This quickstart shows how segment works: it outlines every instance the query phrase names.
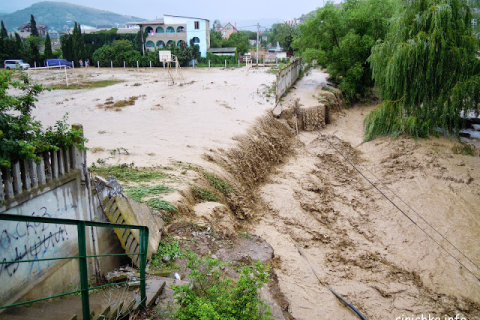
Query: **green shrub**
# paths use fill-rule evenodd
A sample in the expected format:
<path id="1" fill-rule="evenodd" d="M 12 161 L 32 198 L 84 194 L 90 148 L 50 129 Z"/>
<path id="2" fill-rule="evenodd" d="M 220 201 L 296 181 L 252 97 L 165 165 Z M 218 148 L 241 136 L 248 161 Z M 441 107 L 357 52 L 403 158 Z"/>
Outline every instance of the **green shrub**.
<path id="1" fill-rule="evenodd" d="M 84 149 L 83 144 L 86 140 L 83 136 L 81 130 L 73 129 L 66 123 L 67 119 L 67 115 L 64 116 L 62 120 L 57 121 L 53 127 L 49 127 L 44 131 L 40 122 L 34 120 L 31 114 L 37 100 L 37 96 L 44 90 L 41 85 L 33 84 L 26 73 L 20 71 L 20 77 L 18 81 L 12 81 L 12 71 L 2 70 L 0 73 L 0 167 L 10 167 L 12 162 L 20 160 L 40 160 L 39 153 L 60 148 L 68 149 L 69 147 L 74 146 Z M 17 96 L 7 95 L 7 91 L 12 88 L 23 93 Z"/>
<path id="2" fill-rule="evenodd" d="M 173 261 L 178 258 L 182 257 L 183 253 L 181 249 L 177 240 L 171 237 L 166 238 L 161 240 L 156 254 L 152 257 L 151 266 L 157 268 L 162 268 L 170 266 Z M 166 264 L 161 260 L 166 256 L 169 260 Z"/>
<path id="3" fill-rule="evenodd" d="M 180 305 L 180 309 L 174 315 L 177 320 L 206 319 L 256 320 L 271 320 L 269 307 L 260 297 L 258 290 L 264 286 L 269 280 L 269 268 L 258 262 L 250 267 L 244 266 L 240 271 L 240 279 L 233 279 L 227 276 L 223 270 L 225 265 L 218 260 L 207 257 L 198 257 L 195 253 L 190 252 L 186 254 L 188 258 L 188 266 L 191 270 L 189 277 L 192 283 L 181 286 L 172 286 L 177 300 Z"/>

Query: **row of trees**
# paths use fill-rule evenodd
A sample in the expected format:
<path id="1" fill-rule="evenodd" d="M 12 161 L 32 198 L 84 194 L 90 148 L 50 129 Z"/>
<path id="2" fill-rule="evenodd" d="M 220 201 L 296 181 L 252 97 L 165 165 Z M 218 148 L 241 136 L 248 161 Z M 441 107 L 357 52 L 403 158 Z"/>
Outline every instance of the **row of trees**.
<path id="1" fill-rule="evenodd" d="M 35 63 L 40 65 L 47 59 L 54 57 L 55 55 L 52 51 L 51 39 L 48 33 L 45 38 L 40 37 L 36 25 L 35 16 L 31 15 L 30 23 L 31 33 L 27 39 L 23 40 L 17 32 L 13 36 L 9 36 L 3 21 L 1 21 L 0 42 L 0 60 L 2 61 L 6 59 L 22 59 L 24 60 L 33 66 Z M 41 47 L 44 47 L 44 52 L 42 55 L 40 52 Z"/>
<path id="2" fill-rule="evenodd" d="M 417 138 L 439 133 L 439 129 L 458 134 L 462 124 L 461 114 L 480 111 L 480 60 L 476 57 L 479 49 L 479 41 L 472 28 L 472 12 L 466 0 L 346 0 L 340 9 L 330 3 L 317 11 L 315 16 L 299 27 L 298 35 L 293 41 L 292 47 L 300 53 L 306 61 L 314 61 L 327 68 L 332 80 L 338 84 L 349 103 L 372 94 L 372 87 L 376 87 L 383 103 L 365 119 L 366 140 L 371 139 L 378 135 L 396 135 L 407 133 Z"/>

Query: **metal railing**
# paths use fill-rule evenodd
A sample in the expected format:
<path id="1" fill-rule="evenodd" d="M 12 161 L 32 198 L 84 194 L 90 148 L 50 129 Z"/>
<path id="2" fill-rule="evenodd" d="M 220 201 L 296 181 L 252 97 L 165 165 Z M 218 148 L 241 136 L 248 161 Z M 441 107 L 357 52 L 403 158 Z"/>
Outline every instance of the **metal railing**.
<path id="1" fill-rule="evenodd" d="M 118 283 L 114 283 L 93 287 L 89 287 L 88 280 L 88 271 L 87 258 L 115 256 L 140 255 L 140 286 L 141 296 L 140 307 L 146 307 L 146 289 L 145 276 L 149 231 L 146 226 L 141 226 L 118 224 L 96 222 L 68 219 L 64 219 L 40 217 L 6 214 L 0 214 L 0 220 L 13 221 L 21 221 L 37 223 L 45 223 L 71 225 L 77 225 L 78 243 L 78 256 L 48 258 L 44 259 L 38 259 L 14 261 L 0 261 L 0 264 L 14 264 L 26 262 L 35 262 L 56 260 L 77 259 L 79 260 L 80 283 L 81 289 L 74 291 L 38 299 L 8 305 L 0 306 L 0 309 L 8 308 L 59 297 L 80 293 L 82 297 L 82 307 L 83 319 L 90 320 L 91 318 L 89 298 L 89 291 L 106 287 L 129 283 L 135 281 L 127 281 Z M 139 229 L 140 247 L 139 253 L 106 254 L 102 255 L 87 255 L 86 244 L 86 227 L 100 227 L 130 229 Z"/>

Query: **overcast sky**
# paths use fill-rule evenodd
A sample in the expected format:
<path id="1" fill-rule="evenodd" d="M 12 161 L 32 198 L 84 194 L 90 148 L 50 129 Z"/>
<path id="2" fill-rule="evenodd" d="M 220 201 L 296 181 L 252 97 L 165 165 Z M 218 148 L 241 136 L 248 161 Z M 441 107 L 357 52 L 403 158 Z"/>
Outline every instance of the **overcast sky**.
<path id="1" fill-rule="evenodd" d="M 223 23 L 229 22 L 233 23 L 259 20 L 259 22 L 276 20 L 280 21 L 291 20 L 322 6 L 327 1 L 319 0 L 300 0 L 296 1 L 288 0 L 265 1 L 251 0 L 230 1 L 212 0 L 205 1 L 187 0 L 156 1 L 146 0 L 135 1 L 133 0 L 73 0 L 69 1 L 62 1 L 113 12 L 121 14 L 130 15 L 150 20 L 160 17 L 164 14 L 179 15 L 205 18 L 211 21 L 218 19 Z M 30 0 L 14 1 L 4 0 L 0 0 L 0 11 L 12 12 L 23 9 L 31 5 L 41 1 Z M 340 2 L 339 0 L 333 2 Z"/>

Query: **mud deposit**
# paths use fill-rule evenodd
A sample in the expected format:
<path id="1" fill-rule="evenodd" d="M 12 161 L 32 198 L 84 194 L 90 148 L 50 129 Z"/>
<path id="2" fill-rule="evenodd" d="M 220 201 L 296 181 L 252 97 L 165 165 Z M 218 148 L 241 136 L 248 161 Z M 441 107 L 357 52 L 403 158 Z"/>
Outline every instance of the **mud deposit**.
<path id="1" fill-rule="evenodd" d="M 346 298 L 370 320 L 425 316 L 480 319 L 480 253 L 480 158 L 453 153 L 456 142 L 445 138 L 414 141 L 403 137 L 393 140 L 384 137 L 363 144 L 363 119 L 375 106 L 359 105 L 344 111 L 333 110 L 329 116 L 330 123 L 319 132 L 302 132 L 295 138 L 295 122 L 291 118 L 296 99 L 306 109 L 334 99 L 336 95 L 319 92 L 326 82 L 326 73 L 314 71 L 295 85 L 282 104 L 290 118 L 276 119 L 264 113 L 274 106 L 267 89 L 275 78 L 263 71 L 247 75 L 243 70 L 191 70 L 185 73 L 189 79 L 186 85 L 169 87 L 162 70 L 118 73 L 92 70 L 82 72 L 84 77 L 121 79 L 126 82 L 102 89 L 67 92 L 60 90 L 43 93 L 36 111 L 37 118 L 49 126 L 65 112 L 69 112 L 72 122 L 84 123 L 91 161 L 102 157 L 108 163 L 135 163 L 139 165 L 173 165 L 179 185 L 173 186 L 179 191 L 163 198 L 177 205 L 178 215 L 167 230 L 176 237 L 199 243 L 196 249 L 201 254 L 213 254 L 228 261 L 246 262 L 257 257 L 273 266 L 272 282 L 265 296 L 274 303 L 276 319 L 359 319 L 327 289 L 327 285 Z M 210 188 L 204 176 L 188 164 L 214 173 L 229 183 L 236 193 L 218 196 L 219 202 L 197 203 L 191 193 L 192 184 Z M 132 96 L 138 97 L 135 104 L 116 112 L 95 106 L 106 101 L 128 99 Z M 216 225 L 220 238 L 211 237 L 212 230 L 191 230 L 180 226 L 192 222 Z M 227 242 L 247 230 L 253 239 L 247 245 L 245 240 Z"/>
<path id="2" fill-rule="evenodd" d="M 336 120 L 319 134 L 304 132 L 300 134 L 295 153 L 259 190 L 259 196 L 265 207 L 258 209 L 258 222 L 252 232 L 264 238 L 271 244 L 280 263 L 277 270 L 280 287 L 290 302 L 290 312 L 295 319 L 359 319 L 324 286 L 328 285 L 346 298 L 369 319 L 393 319 L 397 317 L 429 315 L 442 318 L 460 316 L 470 319 L 480 319 L 480 282 L 419 229 L 376 189 L 363 178 L 334 148 L 338 149 L 368 178 L 416 223 L 478 277 L 480 271 L 473 263 L 480 265 L 479 180 L 479 158 L 452 154 L 454 142 L 443 138 L 419 141 L 403 138 L 393 140 L 382 138 L 362 144 L 362 118 L 374 107 L 368 106 L 357 106 L 336 116 Z M 431 227 L 445 235 L 451 243 L 440 237 Z M 308 261 L 299 254 L 296 245 L 301 248 Z M 463 252 L 471 261 L 457 252 L 451 244 Z M 317 280 L 311 268 L 315 269 L 321 281 Z M 433 227 L 418 217 L 413 209 Z M 395 196 L 393 192 L 401 197 L 405 203 Z"/>

